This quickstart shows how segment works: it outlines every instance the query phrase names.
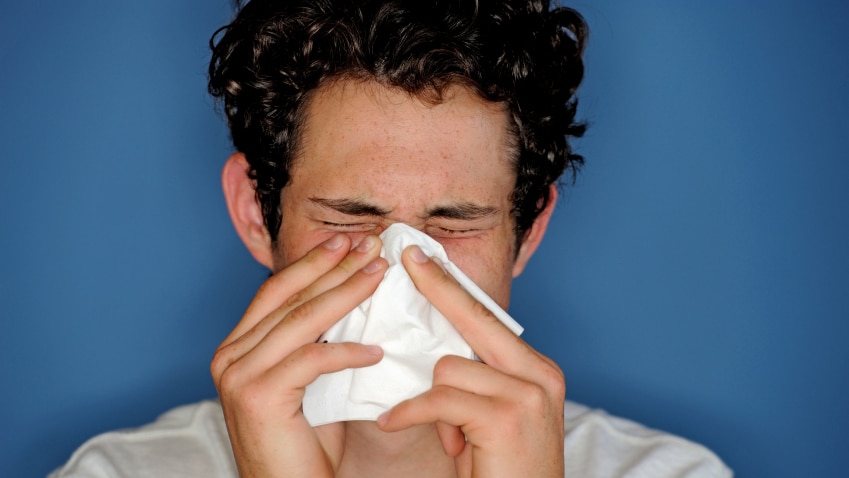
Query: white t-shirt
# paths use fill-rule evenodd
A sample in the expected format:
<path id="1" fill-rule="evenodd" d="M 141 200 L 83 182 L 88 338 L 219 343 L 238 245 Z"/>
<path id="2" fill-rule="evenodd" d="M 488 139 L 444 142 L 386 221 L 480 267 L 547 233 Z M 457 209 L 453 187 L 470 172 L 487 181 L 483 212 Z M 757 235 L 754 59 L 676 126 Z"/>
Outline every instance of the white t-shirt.
<path id="1" fill-rule="evenodd" d="M 50 474 L 49 478 L 71 477 L 150 478 L 184 477 L 234 478 L 238 475 L 219 401 L 210 400 L 176 408 L 159 417 L 155 422 L 136 429 L 111 432 L 94 437 L 78 449 L 63 467 Z M 566 437 L 564 446 L 566 477 L 623 477 L 634 478 L 731 477 L 732 473 L 717 456 L 702 446 L 678 437 L 649 429 L 630 421 L 610 416 L 603 412 L 567 402 L 564 411 Z"/>

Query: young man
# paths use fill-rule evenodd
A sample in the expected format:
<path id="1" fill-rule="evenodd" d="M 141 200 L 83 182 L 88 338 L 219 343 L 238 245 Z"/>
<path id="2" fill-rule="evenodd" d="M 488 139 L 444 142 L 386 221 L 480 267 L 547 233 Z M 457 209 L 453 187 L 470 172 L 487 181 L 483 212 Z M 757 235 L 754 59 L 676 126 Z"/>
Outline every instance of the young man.
<path id="1" fill-rule="evenodd" d="M 324 374 L 377 364 L 383 358 L 381 347 L 357 343 L 324 343 L 318 337 L 375 291 L 387 267 L 377 235 L 394 223 L 405 223 L 441 242 L 449 257 L 501 307 L 508 308 L 511 279 L 519 275 L 543 237 L 557 197 L 556 181 L 566 169 L 574 171 L 583 159 L 571 152 L 567 138 L 582 135 L 583 127 L 575 122 L 575 92 L 581 80 L 585 24 L 576 12 L 537 1 L 450 1 L 252 0 L 214 38 L 209 90 L 223 101 L 237 152 L 227 160 L 223 174 L 224 193 L 235 229 L 255 258 L 274 272 L 216 352 L 211 369 L 221 400 L 182 408 L 135 432 L 104 435 L 86 444 L 56 476 L 289 476 L 523 477 L 596 476 L 728 476 L 728 470 L 711 453 L 691 443 L 564 402 L 565 382 L 559 367 L 518 338 L 416 246 L 405 249 L 402 262 L 418 290 L 448 319 L 480 358 L 480 362 L 447 355 L 435 365 L 431 389 L 392 408 L 375 421 L 346 421 L 311 427 L 301 410 L 305 387 Z"/>

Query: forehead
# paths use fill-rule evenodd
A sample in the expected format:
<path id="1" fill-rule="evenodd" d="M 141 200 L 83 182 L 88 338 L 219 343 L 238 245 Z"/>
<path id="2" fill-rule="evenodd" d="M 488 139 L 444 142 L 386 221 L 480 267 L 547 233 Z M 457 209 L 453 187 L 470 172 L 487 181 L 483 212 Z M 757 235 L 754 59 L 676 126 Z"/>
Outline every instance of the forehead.
<path id="1" fill-rule="evenodd" d="M 404 175 L 419 176 L 423 181 L 456 180 L 458 175 L 466 182 L 478 183 L 495 181 L 511 190 L 515 179 L 513 160 L 515 153 L 514 138 L 508 127 L 508 115 L 503 105 L 486 101 L 467 89 L 459 86 L 446 88 L 440 102 L 429 101 L 394 88 L 388 88 L 372 82 L 354 81 L 336 81 L 316 91 L 307 105 L 298 153 L 291 169 L 293 183 L 306 180 L 331 179 L 329 175 L 344 173 L 361 177 L 368 170 L 373 183 Z"/>

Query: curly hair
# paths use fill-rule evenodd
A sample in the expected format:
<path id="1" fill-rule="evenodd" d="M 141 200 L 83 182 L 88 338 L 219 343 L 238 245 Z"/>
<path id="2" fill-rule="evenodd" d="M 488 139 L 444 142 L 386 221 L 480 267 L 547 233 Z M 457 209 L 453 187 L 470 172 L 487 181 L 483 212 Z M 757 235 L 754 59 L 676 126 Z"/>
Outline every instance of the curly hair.
<path id="1" fill-rule="evenodd" d="M 215 32 L 210 41 L 209 92 L 222 101 L 235 148 L 245 155 L 267 229 L 275 243 L 281 222 L 280 193 L 289 180 L 289 168 L 296 153 L 310 93 L 326 82 L 346 78 L 370 80 L 389 87 L 398 88 L 431 102 L 440 103 L 444 90 L 453 85 L 465 86 L 485 100 L 505 104 L 511 120 L 510 127 L 518 147 L 514 163 L 517 177 L 512 199 L 517 236 L 520 240 L 549 201 L 548 189 L 568 169 L 573 179 L 584 159 L 570 149 L 569 138 L 582 136 L 586 125 L 575 121 L 577 102 L 575 93 L 583 77 L 583 52 L 588 30 L 582 16 L 570 8 L 549 6 L 549 0 L 252 0 L 241 7 L 234 21 Z"/>

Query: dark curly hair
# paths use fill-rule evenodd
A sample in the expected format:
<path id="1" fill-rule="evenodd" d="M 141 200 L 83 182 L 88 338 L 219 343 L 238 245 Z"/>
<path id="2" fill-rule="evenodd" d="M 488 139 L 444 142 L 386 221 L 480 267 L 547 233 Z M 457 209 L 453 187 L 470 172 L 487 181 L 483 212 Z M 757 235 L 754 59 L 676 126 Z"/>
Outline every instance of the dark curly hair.
<path id="1" fill-rule="evenodd" d="M 571 151 L 568 138 L 582 136 L 586 125 L 574 122 L 577 103 L 575 92 L 583 77 L 582 55 L 588 30 L 582 17 L 574 10 L 562 7 L 551 8 L 547 0 L 252 0 L 241 7 L 234 21 L 216 32 L 211 38 L 212 57 L 209 68 L 209 92 L 222 100 L 235 148 L 246 155 L 267 229 L 275 242 L 281 221 L 280 192 L 289 180 L 289 166 L 297 153 L 299 136 L 310 94 L 318 87 L 337 78 L 365 79 L 402 90 L 438 104 L 444 91 L 453 84 L 467 87 L 486 100 L 506 105 L 518 149 L 515 165 L 517 178 L 512 197 L 517 236 L 519 240 L 548 202 L 548 188 L 568 169 L 574 176 L 584 159 Z"/>

